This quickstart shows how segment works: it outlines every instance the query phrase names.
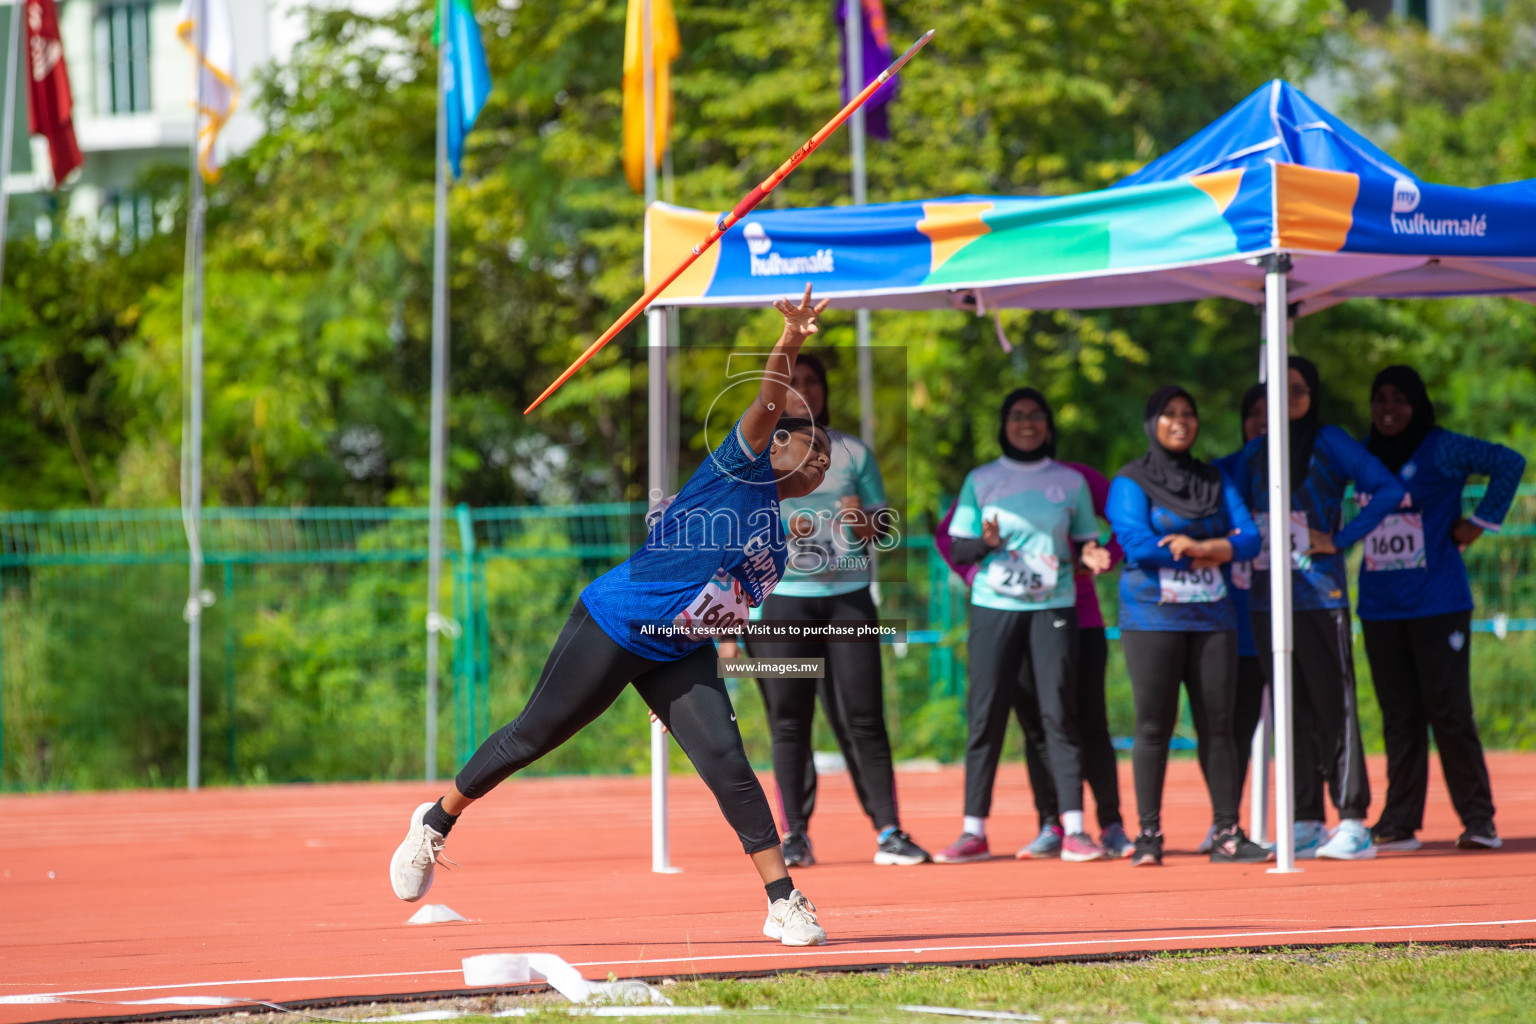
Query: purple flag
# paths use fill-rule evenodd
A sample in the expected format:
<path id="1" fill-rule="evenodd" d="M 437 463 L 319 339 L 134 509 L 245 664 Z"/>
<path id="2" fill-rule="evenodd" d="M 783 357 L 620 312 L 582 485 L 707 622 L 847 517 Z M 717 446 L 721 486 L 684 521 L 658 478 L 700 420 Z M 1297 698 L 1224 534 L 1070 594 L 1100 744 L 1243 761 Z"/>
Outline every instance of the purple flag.
<path id="1" fill-rule="evenodd" d="M 842 99 L 845 104 L 861 89 L 874 79 L 894 61 L 895 56 L 890 44 L 883 0 L 837 0 L 837 19 L 840 29 L 843 76 Z M 850 87 L 847 77 L 847 4 L 861 2 L 862 29 L 863 71 L 861 80 Z M 896 96 L 900 80 L 893 78 L 878 90 L 865 105 L 866 130 L 871 137 L 889 140 L 889 132 L 886 105 Z"/>

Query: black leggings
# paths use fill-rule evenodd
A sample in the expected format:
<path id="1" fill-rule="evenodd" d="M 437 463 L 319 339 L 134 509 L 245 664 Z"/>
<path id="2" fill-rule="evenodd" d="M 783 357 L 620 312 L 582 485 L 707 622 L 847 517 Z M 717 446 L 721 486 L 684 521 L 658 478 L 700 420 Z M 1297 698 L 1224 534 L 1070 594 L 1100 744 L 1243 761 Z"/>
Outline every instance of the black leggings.
<path id="1" fill-rule="evenodd" d="M 1464 611 L 1416 619 L 1363 622 L 1364 639 L 1382 715 L 1387 759 L 1388 790 L 1379 823 L 1393 830 L 1416 831 L 1422 828 L 1430 761 L 1429 735 L 1431 728 L 1452 804 L 1466 828 L 1480 828 L 1493 825 L 1494 811 L 1489 775 L 1474 716 L 1470 688 L 1471 611 Z"/>
<path id="2" fill-rule="evenodd" d="M 1008 717 L 1018 704 L 1022 666 L 1027 664 L 1032 676 L 1059 811 L 1082 811 L 1083 768 L 1077 704 L 1078 633 L 1076 608 L 1010 611 L 971 606 L 968 645 L 969 675 L 965 797 L 965 816 L 986 818 L 990 813 L 996 771 L 1005 738 Z"/>
<path id="3" fill-rule="evenodd" d="M 1223 831 L 1238 824 L 1240 793 L 1232 719 L 1238 644 L 1236 630 L 1207 632 L 1123 630 L 1121 636 L 1135 704 L 1136 726 L 1133 748 L 1133 767 L 1141 829 L 1158 832 L 1169 745 L 1178 717 L 1180 683 L 1187 688 L 1216 828 Z"/>
<path id="4" fill-rule="evenodd" d="M 1266 670 L 1261 663 L 1261 657 L 1240 655 L 1238 659 L 1236 697 L 1233 715 L 1238 771 L 1238 781 L 1240 794 L 1247 777 L 1252 751 L 1252 742 L 1262 716 L 1264 695 L 1269 689 Z"/>
<path id="5" fill-rule="evenodd" d="M 747 759 L 729 696 L 721 679 L 717 678 L 717 657 L 712 646 L 701 647 L 675 662 L 656 662 L 620 648 L 592 619 L 579 598 L 522 712 L 483 743 L 458 774 L 455 785 L 465 797 L 480 798 L 512 774 L 554 750 L 603 713 L 631 682 L 677 741 L 716 798 L 725 817 L 738 834 L 745 853 L 752 854 L 778 846 L 779 838 L 767 799 Z"/>
<path id="6" fill-rule="evenodd" d="M 1351 616 L 1348 608 L 1299 610 L 1293 612 L 1293 729 L 1295 816 L 1297 821 L 1322 821 L 1326 819 L 1324 796 L 1325 784 L 1342 819 L 1365 819 L 1372 799 L 1360 731 L 1352 650 Z M 1252 614 L 1255 637 L 1271 635 L 1269 613 Z M 1271 659 L 1259 659 L 1267 679 L 1272 670 Z"/>
<path id="7" fill-rule="evenodd" d="M 877 830 L 898 824 L 891 746 L 884 717 L 881 654 L 878 640 L 835 642 L 817 641 L 751 644 L 753 657 L 794 658 L 825 658 L 826 675 L 820 680 L 767 677 L 759 679 L 772 739 L 774 770 L 788 832 L 805 832 L 815 804 L 816 780 L 812 748 L 812 729 L 816 697 L 819 689 L 825 713 L 843 754 L 860 803 Z M 763 607 L 764 620 L 874 622 L 878 616 L 868 587 L 851 593 L 822 597 L 769 596 Z"/>
<path id="8" fill-rule="evenodd" d="M 1084 777 L 1094 797 L 1100 829 L 1123 823 L 1118 782 L 1117 760 L 1107 721 L 1106 683 L 1108 651 L 1105 629 L 1100 626 L 1079 629 L 1079 656 L 1077 676 L 1077 720 L 1082 751 Z M 1046 743 L 1033 673 L 1026 661 L 1021 667 L 1019 691 L 1015 711 L 1025 736 L 1025 758 L 1041 827 L 1060 823 L 1054 780 L 1045 753 Z"/>

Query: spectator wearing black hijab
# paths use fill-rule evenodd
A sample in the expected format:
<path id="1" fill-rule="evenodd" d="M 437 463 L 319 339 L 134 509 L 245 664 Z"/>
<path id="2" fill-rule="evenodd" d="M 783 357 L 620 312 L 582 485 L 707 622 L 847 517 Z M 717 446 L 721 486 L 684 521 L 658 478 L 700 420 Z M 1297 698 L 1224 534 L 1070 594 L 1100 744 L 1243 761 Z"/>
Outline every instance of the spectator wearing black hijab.
<path id="1" fill-rule="evenodd" d="M 1371 801 L 1355 693 L 1352 628 L 1344 551 L 1371 532 L 1403 498 L 1403 486 L 1376 457 L 1339 427 L 1321 423 L 1318 410 L 1322 388 L 1318 369 L 1307 359 L 1291 355 L 1287 380 L 1290 457 L 1290 521 L 1278 537 L 1292 576 L 1293 614 L 1295 849 L 1297 858 L 1371 859 L 1376 853 L 1365 819 Z M 1259 643 L 1271 635 L 1270 572 L 1272 542 L 1277 532 L 1268 521 L 1268 435 L 1250 440 L 1237 461 L 1231 477 L 1268 539 L 1255 562 L 1250 598 L 1254 633 Z M 1343 500 L 1351 481 L 1358 491 L 1378 496 L 1347 525 L 1343 525 Z M 1325 783 L 1339 814 L 1339 825 L 1330 833 L 1326 828 Z M 1270 659 L 1259 659 L 1266 674 L 1272 669 Z"/>
<path id="2" fill-rule="evenodd" d="M 1222 567 L 1234 559 L 1247 560 L 1259 551 L 1259 532 L 1238 492 L 1218 469 L 1189 454 L 1200 430 L 1195 399 L 1180 386 L 1164 386 L 1149 398 L 1143 423 L 1149 447 L 1141 457 L 1123 467 L 1112 484 L 1105 511 L 1127 558 L 1120 582 L 1120 629 L 1136 710 L 1133 764 L 1141 832 L 1136 839 L 1132 866 L 1160 866 L 1163 852 L 1160 811 L 1169 745 L 1177 718 L 1181 683 L 1188 692 L 1212 806 L 1214 829 L 1212 862 L 1256 863 L 1269 859 L 1270 851 L 1248 840 L 1238 824 L 1240 789 L 1232 720 L 1237 668 L 1237 623 Z"/>
<path id="3" fill-rule="evenodd" d="M 1473 601 L 1461 552 L 1486 530 L 1497 531 L 1515 496 L 1525 460 L 1512 449 L 1441 429 L 1421 377 L 1409 366 L 1393 365 L 1378 373 L 1371 387 L 1371 428 L 1365 443 L 1409 493 L 1366 538 L 1358 588 L 1360 616 L 1375 689 L 1381 707 L 1388 764 L 1388 794 L 1372 838 L 1381 850 L 1418 850 L 1428 782 L 1430 729 L 1434 736 L 1451 801 L 1465 828 L 1457 846 L 1473 850 L 1499 848 L 1489 776 L 1473 714 L 1470 687 L 1471 616 Z M 1462 491 L 1470 474 L 1488 475 L 1488 489 L 1470 519 L 1462 518 Z M 1360 497 L 1371 509 L 1381 497 L 1361 488 Z"/>

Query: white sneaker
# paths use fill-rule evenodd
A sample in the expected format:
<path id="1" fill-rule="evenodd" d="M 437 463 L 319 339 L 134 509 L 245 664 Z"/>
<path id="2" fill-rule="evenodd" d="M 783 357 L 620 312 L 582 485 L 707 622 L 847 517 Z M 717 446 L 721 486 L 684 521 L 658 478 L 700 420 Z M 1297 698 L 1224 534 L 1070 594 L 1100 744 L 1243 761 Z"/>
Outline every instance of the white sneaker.
<path id="1" fill-rule="evenodd" d="M 1348 819 L 1341 822 L 1333 831 L 1328 841 L 1316 850 L 1316 858 L 1354 861 L 1374 859 L 1377 852 L 1370 832 L 1362 820 Z"/>
<path id="2" fill-rule="evenodd" d="M 396 896 L 411 903 L 419 900 L 431 889 L 436 863 L 453 863 L 439 858 L 447 839 L 423 823 L 423 816 L 436 802 L 427 802 L 418 806 L 412 814 L 408 834 L 392 856 L 390 867 L 391 883 Z"/>
<path id="3" fill-rule="evenodd" d="M 1202 855 L 1207 855 L 1212 851 L 1217 830 L 1214 824 L 1208 830 L 1205 837 L 1197 848 L 1197 854 Z"/>
<path id="4" fill-rule="evenodd" d="M 772 903 L 763 930 L 765 936 L 772 939 L 778 939 L 786 946 L 809 946 L 826 944 L 827 938 L 825 931 L 817 924 L 816 909 L 797 888 L 789 897 Z"/>
<path id="5" fill-rule="evenodd" d="M 1328 839 L 1328 833 L 1325 824 L 1320 821 L 1297 820 L 1293 825 L 1294 859 L 1299 860 L 1315 859 L 1320 848 Z"/>

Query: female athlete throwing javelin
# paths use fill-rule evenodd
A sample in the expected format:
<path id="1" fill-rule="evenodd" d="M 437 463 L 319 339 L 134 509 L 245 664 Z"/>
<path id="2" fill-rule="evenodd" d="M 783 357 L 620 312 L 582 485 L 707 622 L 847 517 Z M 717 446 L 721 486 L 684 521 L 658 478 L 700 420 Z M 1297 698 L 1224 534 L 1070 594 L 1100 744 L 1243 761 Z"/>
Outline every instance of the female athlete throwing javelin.
<path id="1" fill-rule="evenodd" d="M 810 493 L 821 483 L 831 456 L 827 435 L 809 420 L 781 418 L 796 358 L 829 300 L 813 304 L 809 284 L 799 305 L 785 298 L 774 304 L 784 317 L 784 329 L 770 355 L 755 400 L 649 529 L 645 544 L 625 561 L 584 588 L 522 713 L 480 745 L 441 800 L 416 807 L 406 837 L 391 860 L 391 885 L 401 900 L 416 901 L 426 895 L 447 836 L 462 812 L 506 778 L 560 746 L 605 711 L 631 682 L 680 745 L 714 795 L 766 886 L 769 910 L 763 933 L 792 947 L 825 943 L 814 906 L 791 884 L 770 806 L 748 761 L 723 680 L 718 679 L 712 635 L 741 620 L 773 590 L 784 570 L 787 553 L 778 502 Z"/>

